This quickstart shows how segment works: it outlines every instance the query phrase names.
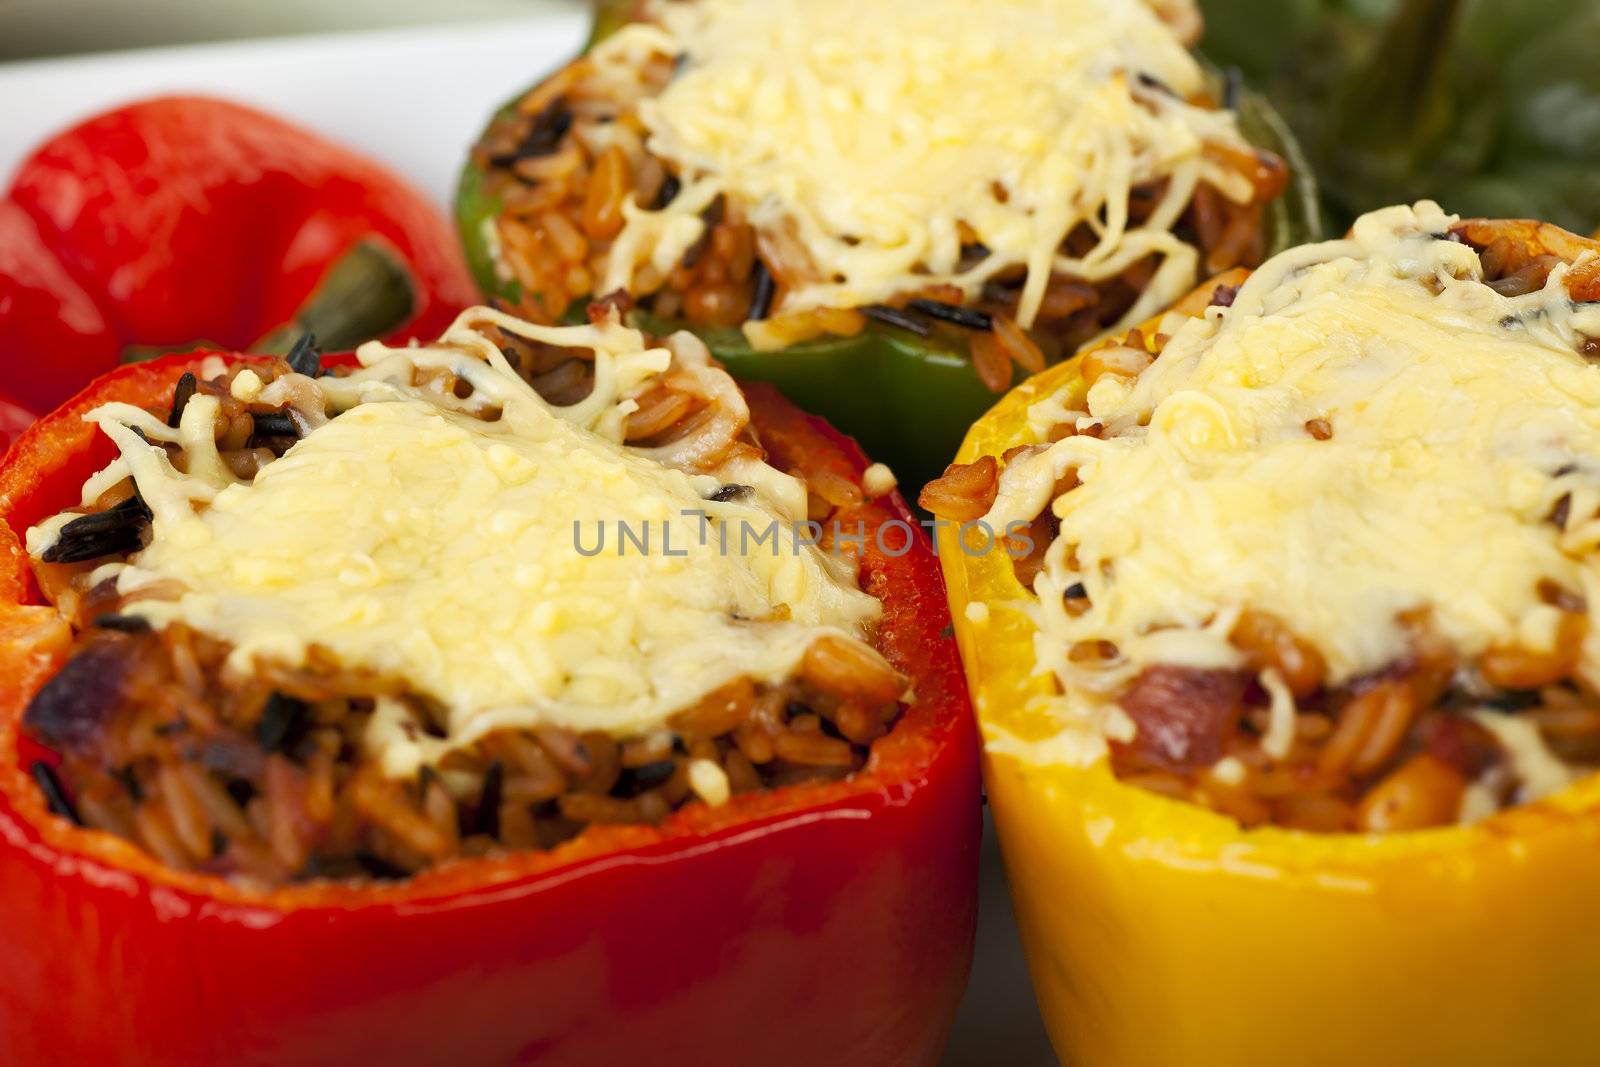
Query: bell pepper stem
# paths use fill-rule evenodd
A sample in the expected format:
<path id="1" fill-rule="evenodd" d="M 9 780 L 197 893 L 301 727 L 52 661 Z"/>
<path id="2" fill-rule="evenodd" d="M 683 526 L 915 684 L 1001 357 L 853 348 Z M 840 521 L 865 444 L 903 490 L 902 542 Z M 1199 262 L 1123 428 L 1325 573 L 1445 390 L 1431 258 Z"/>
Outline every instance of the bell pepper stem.
<path id="1" fill-rule="evenodd" d="M 346 351 L 364 342 L 390 334 L 410 319 L 416 307 L 417 283 L 399 256 L 382 242 L 365 238 L 351 247 L 329 269 L 291 321 L 271 329 L 250 347 L 255 353 L 285 355 L 304 334 L 314 334 L 322 348 L 329 351 Z M 204 337 L 178 343 L 124 346 L 120 361 L 125 364 L 146 361 L 170 354 L 224 349 L 228 346 Z"/>
<path id="2" fill-rule="evenodd" d="M 1367 61 L 1356 68 L 1340 112 L 1339 124 L 1348 144 L 1361 144 L 1376 152 L 1398 151 L 1414 146 L 1436 116 L 1463 5 L 1459 0 L 1405 0 L 1385 27 Z"/>
<path id="3" fill-rule="evenodd" d="M 416 284 L 411 274 L 395 251 L 375 239 L 364 239 L 356 243 L 333 264 L 291 322 L 273 329 L 256 342 L 252 349 L 260 353 L 285 354 L 303 333 L 314 333 L 324 350 L 340 351 L 388 334 L 410 319 L 416 307 Z"/>

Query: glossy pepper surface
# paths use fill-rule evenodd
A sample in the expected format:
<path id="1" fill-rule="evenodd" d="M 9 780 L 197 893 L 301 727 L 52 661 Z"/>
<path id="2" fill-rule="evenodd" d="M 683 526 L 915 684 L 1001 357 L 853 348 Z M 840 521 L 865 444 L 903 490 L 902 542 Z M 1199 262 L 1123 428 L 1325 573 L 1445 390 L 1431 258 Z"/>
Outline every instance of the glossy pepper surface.
<path id="1" fill-rule="evenodd" d="M 1570 1067 L 1597 1062 L 1591 1011 L 1600 990 L 1600 924 L 1593 922 L 1593 902 L 1600 891 L 1600 775 L 1540 803 L 1514 808 L 1474 825 L 1386 835 L 1315 834 L 1268 827 L 1244 830 L 1232 818 L 1117 781 L 1106 759 L 1081 767 L 1061 758 L 1057 726 L 1036 709 L 1053 684 L 1034 670 L 1034 626 L 1005 604 L 1026 596 L 1004 551 L 968 555 L 951 527 L 938 536 L 955 625 L 985 743 L 984 776 L 1038 1001 L 1057 1054 L 1076 1067 L 1349 1067 L 1412 1067 L 1416 1065 Z M 1064 388 L 1083 392 L 1076 359 L 1051 368 L 1014 390 L 971 429 L 957 460 L 965 463 L 1037 441 L 1026 423 L 1029 405 Z M 1199 314 L 1211 290 L 1199 299 L 1179 306 Z"/>
<path id="2" fill-rule="evenodd" d="M 641 318 L 641 324 L 656 333 L 684 327 L 698 334 L 729 371 L 741 380 L 771 382 L 800 407 L 819 414 L 860 440 L 870 454 L 890 465 L 907 484 L 919 484 L 936 475 L 956 450 L 968 426 L 995 402 L 996 396 L 978 378 L 963 341 L 942 341 L 870 320 L 855 336 L 818 338 L 775 351 L 754 351 L 739 329 L 704 328 Z M 1246 91 L 1239 101 L 1240 124 L 1252 143 L 1287 160 L 1292 178 L 1284 195 L 1267 207 L 1268 255 L 1321 235 L 1314 179 L 1292 135 L 1263 98 Z M 485 172 L 469 159 L 459 182 L 456 207 L 459 230 L 474 275 L 485 293 L 516 299 L 516 284 L 499 277 L 483 225 L 500 214 L 501 202 L 485 190 Z M 638 4 L 635 0 L 600 0 L 588 48 L 625 25 Z"/>
<path id="3" fill-rule="evenodd" d="M 329 349 L 346 348 L 380 333 L 390 340 L 436 336 L 476 294 L 447 219 L 417 190 L 373 161 L 264 113 L 221 100 L 175 96 L 139 102 L 89 119 L 44 143 L 22 164 L 0 209 L 0 380 L 28 406 L 47 411 L 136 349 L 168 350 L 202 341 L 225 348 L 247 348 L 263 341 L 284 352 L 302 329 L 315 329 Z"/>
<path id="4" fill-rule="evenodd" d="M 126 840 L 80 829 L 48 813 L 28 766 L 46 754 L 18 732 L 26 702 L 66 654 L 69 634 L 53 608 L 41 604 L 17 536 L 30 524 L 77 501 L 81 481 L 111 457 L 109 443 L 79 416 L 110 399 L 163 407 L 178 376 L 200 364 L 193 354 L 118 369 L 28 431 L 0 466 L 0 880 L 7 918 L 0 942 L 0 1041 L 7 1063 L 125 1065 L 477 1065 L 752 1064 L 927 1065 L 936 1062 L 966 980 L 972 950 L 979 815 L 975 734 L 932 550 L 890 528 L 878 549 L 878 528 L 911 517 L 897 495 L 855 505 L 840 520 L 862 523 L 861 585 L 885 604 L 879 646 L 912 681 L 917 699 L 852 780 L 740 795 L 718 809 L 692 804 L 658 826 L 601 827 L 554 850 L 455 863 L 394 883 L 310 883 L 258 894 L 210 877 L 169 871 Z M 859 479 L 867 461 L 849 440 L 760 386 L 748 395 L 755 422 L 776 466 Z"/>

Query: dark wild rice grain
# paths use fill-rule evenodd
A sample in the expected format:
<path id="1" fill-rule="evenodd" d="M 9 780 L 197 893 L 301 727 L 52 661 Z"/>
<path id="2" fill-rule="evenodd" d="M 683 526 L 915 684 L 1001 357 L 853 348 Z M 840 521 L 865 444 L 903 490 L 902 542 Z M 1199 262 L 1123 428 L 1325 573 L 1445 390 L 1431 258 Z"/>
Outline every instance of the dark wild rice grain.
<path id="1" fill-rule="evenodd" d="M 1231 307 L 1238 293 L 1238 286 L 1218 285 L 1211 296 L 1210 306 Z"/>
<path id="2" fill-rule="evenodd" d="M 253 415 L 254 435 L 262 437 L 298 437 L 298 429 L 290 416 L 285 413 L 265 413 Z"/>
<path id="3" fill-rule="evenodd" d="M 94 619 L 92 625 L 100 629 L 111 630 L 126 633 L 145 633 L 151 629 L 150 623 L 142 617 L 118 614 L 105 614 Z"/>
<path id="4" fill-rule="evenodd" d="M 57 815 L 68 819 L 81 827 L 82 821 L 52 769 L 44 761 L 34 761 L 30 767 L 30 775 L 34 778 L 46 800 L 49 810 Z"/>
<path id="5" fill-rule="evenodd" d="M 314 334 L 308 331 L 297 340 L 285 358 L 291 369 L 295 372 L 305 376 L 315 378 L 321 374 L 321 352 Z"/>
<path id="6" fill-rule="evenodd" d="M 171 409 L 167 421 L 168 425 L 175 428 L 179 425 L 182 413 L 197 389 L 197 377 L 191 372 L 186 372 L 180 377 L 175 388 Z"/>
<path id="7" fill-rule="evenodd" d="M 776 291 L 774 279 L 763 261 L 758 256 L 752 265 L 753 286 L 750 311 L 747 318 L 752 321 L 761 321 L 769 316 Z"/>
<path id="8" fill-rule="evenodd" d="M 304 734 L 308 706 L 301 701 L 274 691 L 268 698 L 256 729 L 257 739 L 264 751 L 286 751 Z"/>
<path id="9" fill-rule="evenodd" d="M 674 174 L 669 173 L 660 186 L 650 206 L 652 210 L 661 210 L 673 201 L 681 190 L 681 180 Z"/>
<path id="10" fill-rule="evenodd" d="M 987 313 L 940 301 L 922 298 L 915 298 L 908 301 L 908 308 L 922 313 L 930 317 L 970 329 L 986 331 L 992 329 L 994 319 Z"/>
<path id="11" fill-rule="evenodd" d="M 133 496 L 109 509 L 75 518 L 63 526 L 55 543 L 42 554 L 41 559 L 47 563 L 79 563 L 110 555 L 131 552 L 141 547 L 140 534 L 151 518 L 151 513 L 136 491 Z"/>
<path id="12" fill-rule="evenodd" d="M 876 304 L 863 306 L 860 310 L 867 317 L 883 324 L 906 330 L 919 336 L 926 337 L 931 331 L 929 324 L 923 319 L 911 313 L 887 305 Z"/>
<path id="13" fill-rule="evenodd" d="M 502 761 L 494 760 L 486 769 L 478 803 L 472 819 L 471 832 L 498 838 L 500 831 L 500 809 L 503 801 L 505 769 Z"/>
<path id="14" fill-rule="evenodd" d="M 491 162 L 497 166 L 508 166 L 520 160 L 550 155 L 556 150 L 572 125 L 574 117 L 564 97 L 557 97 L 537 115 L 524 138 L 511 153 L 492 157 Z"/>
<path id="15" fill-rule="evenodd" d="M 353 856 L 360 869 L 373 879 L 382 880 L 402 880 L 410 877 L 410 872 L 391 863 L 372 852 L 364 849 L 357 849 Z"/>

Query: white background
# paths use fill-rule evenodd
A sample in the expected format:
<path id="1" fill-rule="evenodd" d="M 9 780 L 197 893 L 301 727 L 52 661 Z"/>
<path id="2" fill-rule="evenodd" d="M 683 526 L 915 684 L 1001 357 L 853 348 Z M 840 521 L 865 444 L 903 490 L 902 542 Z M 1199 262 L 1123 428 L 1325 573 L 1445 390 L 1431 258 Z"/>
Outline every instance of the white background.
<path id="1" fill-rule="evenodd" d="M 178 47 L 0 65 L 0 174 L 5 181 L 33 144 L 66 125 L 129 99 L 166 92 L 210 92 L 269 109 L 376 157 L 418 182 L 441 203 L 448 202 L 456 171 L 490 111 L 578 49 L 587 31 L 587 15 L 581 10 L 562 10 L 519 20 Z"/>

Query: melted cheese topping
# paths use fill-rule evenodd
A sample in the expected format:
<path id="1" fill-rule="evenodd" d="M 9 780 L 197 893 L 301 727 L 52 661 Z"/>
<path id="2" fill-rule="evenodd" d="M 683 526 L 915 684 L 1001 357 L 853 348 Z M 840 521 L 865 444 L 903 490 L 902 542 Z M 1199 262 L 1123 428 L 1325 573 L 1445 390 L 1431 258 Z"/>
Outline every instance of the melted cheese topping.
<path id="1" fill-rule="evenodd" d="M 1483 709 L 1472 713 L 1473 719 L 1491 733 L 1506 753 L 1510 764 L 1510 772 L 1517 784 L 1516 803 L 1527 803 L 1558 793 L 1576 780 L 1580 775 L 1550 750 L 1537 726 L 1533 723 L 1498 711 Z M 1464 797 L 1463 806 L 1469 802 Z"/>
<path id="2" fill-rule="evenodd" d="M 568 408 L 552 407 L 515 375 L 492 344 L 461 323 L 435 348 L 362 348 L 363 369 L 345 378 L 280 378 L 257 394 L 269 403 L 310 389 L 330 415 L 247 484 L 227 473 L 209 439 L 217 401 L 201 393 L 190 401 L 177 431 L 129 405 L 108 405 L 90 414 L 122 448 L 111 474 L 131 473 L 154 514 L 152 543 L 117 574 L 122 594 L 179 585 L 177 598 L 133 600 L 125 609 L 161 627 L 178 621 L 233 645 L 228 667 L 247 672 L 259 661 L 301 666 L 315 647 L 344 667 L 399 679 L 444 709 L 448 737 L 422 736 L 404 703 L 385 700 L 374 717 L 371 738 L 390 774 L 403 774 L 495 729 L 550 724 L 633 737 L 663 728 L 669 716 L 740 676 L 777 684 L 792 675 L 806 648 L 823 632 L 860 637 L 876 616 L 879 603 L 859 590 L 847 565 L 801 541 L 795 524 L 805 519 L 805 491 L 794 479 L 747 457 L 709 475 L 674 469 L 651 450 L 622 445 L 622 420 L 672 356 L 614 322 L 601 327 L 539 328 L 481 309 L 464 315 L 547 343 L 595 349 L 597 385 L 588 398 Z M 418 368 L 446 368 L 475 387 L 469 400 L 410 384 Z M 679 371 L 715 374 L 697 340 L 675 337 Z M 187 474 L 139 437 L 186 443 Z M 730 479 L 756 488 L 736 502 L 707 499 Z M 41 554 L 60 527 L 55 520 L 30 532 L 30 550 Z M 775 538 L 752 546 L 743 531 Z"/>
<path id="3" fill-rule="evenodd" d="M 971 298 L 989 278 L 1016 267 L 1027 269 L 1018 320 L 1031 325 L 1053 269 L 1096 282 L 1153 253 L 1163 264 L 1126 321 L 1136 321 L 1168 305 L 1193 284 L 1197 255 L 1169 232 L 1202 178 L 1241 203 L 1253 194 L 1247 179 L 1218 167 L 1202 154 L 1207 142 L 1249 151 L 1230 113 L 1186 104 L 1203 90 L 1202 70 L 1170 27 L 1145 3 L 1131 0 L 701 0 L 648 6 L 650 21 L 625 27 L 590 54 L 600 76 L 622 85 L 645 56 L 668 55 L 682 66 L 662 93 L 639 103 L 651 151 L 677 166 L 684 187 L 662 211 L 626 205 L 626 227 L 613 246 L 602 290 L 629 289 L 642 264 L 668 271 L 705 229 L 698 214 L 721 193 L 735 199 L 759 231 L 788 233 L 810 254 L 815 277 L 787 289 L 781 310 L 858 306 L 935 283 L 955 283 Z M 1166 178 L 1162 199 L 1142 224 L 1127 218 L 1130 189 Z M 991 255 L 963 270 L 961 222 L 972 228 Z M 1087 221 L 1099 240 L 1079 256 L 1061 251 L 1066 234 Z"/>
<path id="4" fill-rule="evenodd" d="M 1035 586 L 1038 668 L 1058 675 L 1077 720 L 1105 724 L 1107 699 L 1152 662 L 1238 668 L 1242 658 L 1226 638 L 1244 607 L 1274 613 L 1326 657 L 1331 685 L 1389 666 L 1409 651 L 1401 614 L 1426 609 L 1433 628 L 1469 658 L 1500 642 L 1547 645 L 1554 615 L 1536 589 L 1546 579 L 1600 604 L 1600 393 L 1600 370 L 1577 353 L 1583 337 L 1600 335 L 1600 307 L 1572 305 L 1559 267 L 1543 291 L 1508 299 L 1481 284 L 1482 266 L 1472 248 L 1439 237 L 1457 220 L 1427 201 L 1360 218 L 1349 239 L 1294 249 L 1267 263 L 1241 288 L 1231 308 L 1215 307 L 1178 327 L 1159 358 L 1136 380 L 1105 375 L 1090 390 L 1083 422 L 1103 423 L 1105 436 L 1071 436 L 1006 469 L 989 522 L 998 528 L 1052 506 L 1062 525 Z M 1262 679 L 1273 700 L 1271 741 L 1284 748 L 1292 730 L 1292 702 L 1279 679 Z M 1089 639 L 1111 641 L 1120 655 L 1105 666 L 1071 661 L 1069 648 Z M 1578 672 L 1600 682 L 1600 639 L 1588 638 Z M 1081 581 L 1092 606 L 1076 618 L 1065 611 L 1063 592 Z M 1082 484 L 1051 502 L 1054 481 L 1073 468 Z M 1571 520 L 1564 531 L 1549 520 L 1559 500 L 1570 495 Z M 1318 441 L 1305 428 L 1309 419 L 1327 420 L 1333 437 Z"/>

